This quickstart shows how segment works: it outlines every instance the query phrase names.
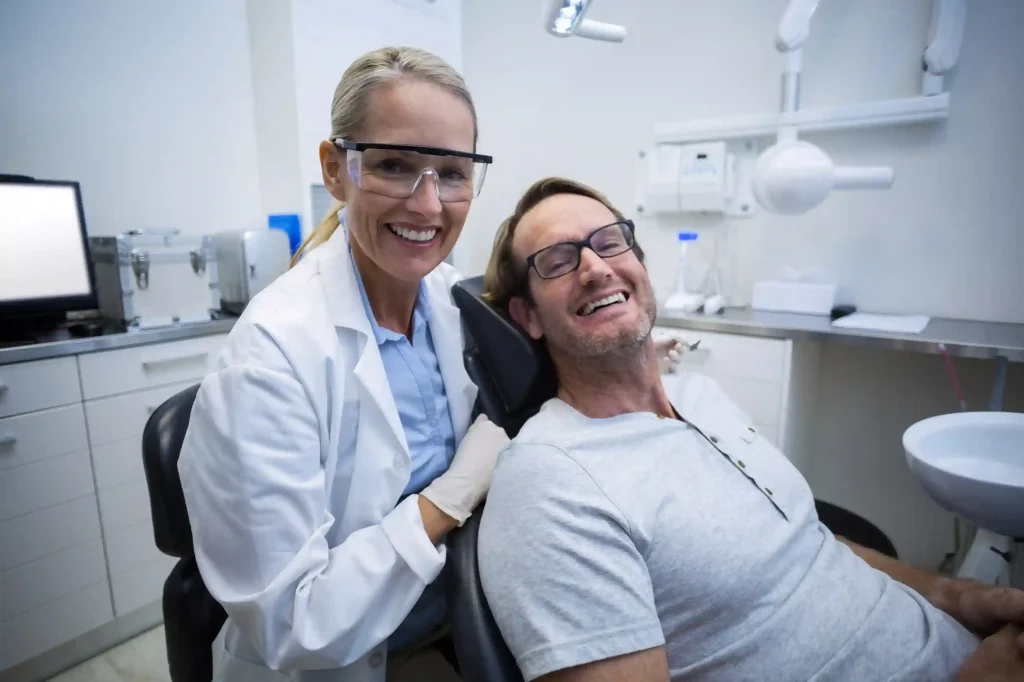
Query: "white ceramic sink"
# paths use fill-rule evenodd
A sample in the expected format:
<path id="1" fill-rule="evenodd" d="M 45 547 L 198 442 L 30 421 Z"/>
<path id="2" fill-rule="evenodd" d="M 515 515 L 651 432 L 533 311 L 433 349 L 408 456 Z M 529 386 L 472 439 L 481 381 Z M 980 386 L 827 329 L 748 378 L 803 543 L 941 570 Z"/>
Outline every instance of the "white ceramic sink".
<path id="1" fill-rule="evenodd" d="M 1024 539 L 1024 414 L 1008 412 L 964 412 L 929 418 L 915 424 L 904 433 L 903 442 L 909 466 L 925 489 L 940 505 L 979 526 L 997 534 Z"/>

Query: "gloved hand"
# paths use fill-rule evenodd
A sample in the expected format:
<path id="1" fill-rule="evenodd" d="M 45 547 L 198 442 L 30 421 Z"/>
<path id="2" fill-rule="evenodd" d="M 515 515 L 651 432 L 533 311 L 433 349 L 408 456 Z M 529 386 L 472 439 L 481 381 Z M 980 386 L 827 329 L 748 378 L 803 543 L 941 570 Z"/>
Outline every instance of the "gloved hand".
<path id="1" fill-rule="evenodd" d="M 458 448 L 449 469 L 428 485 L 420 494 L 431 502 L 440 510 L 457 521 L 460 528 L 485 496 L 490 486 L 492 474 L 499 455 L 510 442 L 505 432 L 488 420 L 486 416 L 480 415 L 470 427 Z"/>
<path id="2" fill-rule="evenodd" d="M 656 351 L 660 374 L 674 373 L 684 354 L 693 348 L 681 334 L 670 333 L 655 338 L 654 342 Z"/>

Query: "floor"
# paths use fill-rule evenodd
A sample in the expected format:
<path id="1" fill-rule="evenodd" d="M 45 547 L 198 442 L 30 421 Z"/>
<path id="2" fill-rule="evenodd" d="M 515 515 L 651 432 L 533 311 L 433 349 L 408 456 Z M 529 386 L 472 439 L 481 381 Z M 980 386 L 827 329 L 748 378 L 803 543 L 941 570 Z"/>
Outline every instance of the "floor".
<path id="1" fill-rule="evenodd" d="M 163 627 L 160 626 L 103 653 L 51 679 L 50 682 L 171 682 L 167 666 L 166 653 Z"/>
<path id="2" fill-rule="evenodd" d="M 159 626 L 52 678 L 47 682 L 170 682 L 166 659 L 166 650 L 163 627 Z M 425 679 L 434 682 L 459 682 L 459 678 L 435 649 L 429 649 L 409 659 L 402 665 L 393 670 L 389 667 L 388 682 L 420 682 Z"/>

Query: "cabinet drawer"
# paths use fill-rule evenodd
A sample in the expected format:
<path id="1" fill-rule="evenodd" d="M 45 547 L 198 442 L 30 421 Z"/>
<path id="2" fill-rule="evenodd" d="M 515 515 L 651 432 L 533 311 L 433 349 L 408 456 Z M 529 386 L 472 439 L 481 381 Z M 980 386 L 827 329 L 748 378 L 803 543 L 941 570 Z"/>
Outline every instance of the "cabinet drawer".
<path id="1" fill-rule="evenodd" d="M 66 357 L 39 361 L 0 366 L 0 418 L 79 402 L 81 398 L 77 365 L 74 357 Z"/>
<path id="2" fill-rule="evenodd" d="M 791 342 L 784 340 L 768 339 L 729 334 L 712 333 L 685 329 L 675 329 L 659 327 L 657 333 L 674 332 L 683 335 L 691 344 L 699 340 L 700 344 L 697 350 L 684 355 L 681 366 L 714 376 L 728 376 L 781 383 Z"/>
<path id="3" fill-rule="evenodd" d="M 103 531 L 108 535 L 116 531 L 133 525 L 142 524 L 151 525 L 152 521 L 147 484 L 142 480 L 135 480 L 126 483 L 98 490 L 99 507 Z"/>
<path id="4" fill-rule="evenodd" d="M 10 667 L 56 647 L 113 620 L 112 607 L 108 582 L 103 581 L 9 620 L 0 623 L 0 669 Z"/>
<path id="5" fill-rule="evenodd" d="M 96 499 L 94 495 L 0 522 L 0 571 L 8 570 L 81 543 L 100 538 L 100 525 Z"/>
<path id="6" fill-rule="evenodd" d="M 122 572 L 136 567 L 163 555 L 156 546 L 151 522 L 135 524 L 112 532 L 104 532 L 104 538 L 109 568 L 111 574 Z"/>
<path id="7" fill-rule="evenodd" d="M 55 457 L 13 468 L 0 470 L 0 522 L 89 495 L 94 492 L 92 470 L 88 450 Z"/>
<path id="8" fill-rule="evenodd" d="M 141 437 L 137 436 L 110 443 L 94 446 L 92 452 L 97 488 L 101 490 L 132 481 L 144 480 L 144 467 L 142 459 L 141 442 Z"/>
<path id="9" fill-rule="evenodd" d="M 141 453 L 141 436 L 150 415 L 165 401 L 177 393 L 197 383 L 199 379 L 167 386 L 134 392 L 113 397 L 85 401 L 85 411 L 89 432 L 89 442 L 94 447 L 129 438 L 135 439 L 137 447 Z"/>
<path id="10" fill-rule="evenodd" d="M 9 619 L 99 582 L 107 581 L 107 574 L 102 542 L 97 539 L 58 552 L 8 571 L 0 572 L 0 621 Z"/>
<path id="11" fill-rule="evenodd" d="M 770 382 L 727 376 L 712 376 L 730 399 L 752 420 L 756 423 L 764 425 L 775 425 L 779 423 L 782 396 L 781 384 Z"/>
<path id="12" fill-rule="evenodd" d="M 55 456 L 87 449 L 88 443 L 83 409 L 80 403 L 72 405 L 0 419 L 0 470 L 23 465 Z"/>
<path id="13" fill-rule="evenodd" d="M 129 570 L 111 575 L 111 588 L 113 595 L 115 614 L 119 617 L 144 606 L 161 600 L 164 583 L 177 560 L 171 557 L 161 555 Z"/>
<path id="14" fill-rule="evenodd" d="M 205 375 L 208 360 L 224 342 L 226 334 L 159 344 L 154 344 L 83 355 L 78 358 L 82 381 L 82 392 L 86 399 L 90 399 L 120 394 L 143 389 L 187 381 L 197 382 Z"/>

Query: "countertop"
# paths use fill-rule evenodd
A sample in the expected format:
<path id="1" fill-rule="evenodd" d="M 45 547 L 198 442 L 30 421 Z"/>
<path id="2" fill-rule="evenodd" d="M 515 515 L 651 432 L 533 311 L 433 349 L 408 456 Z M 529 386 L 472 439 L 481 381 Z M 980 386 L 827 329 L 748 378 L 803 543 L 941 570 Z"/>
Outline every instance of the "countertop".
<path id="1" fill-rule="evenodd" d="M 943 343 L 951 356 L 988 359 L 1001 355 L 1014 362 L 1024 362 L 1024 324 L 995 323 L 933 318 L 921 334 L 899 334 L 833 327 L 828 317 L 823 316 L 757 311 L 744 308 L 730 308 L 715 316 L 681 314 L 676 312 L 659 311 L 657 326 L 781 339 L 812 340 L 897 350 L 937 353 Z M 58 332 L 34 344 L 0 348 L 0 365 L 95 352 L 225 333 L 231 329 L 237 318 L 227 317 L 223 319 L 137 331 L 104 334 L 100 336 L 77 338 L 64 331 Z"/>
<path id="2" fill-rule="evenodd" d="M 186 339 L 226 333 L 233 327 L 237 317 L 223 317 L 221 319 L 127 332 L 120 331 L 89 337 L 75 337 L 65 330 L 60 330 L 39 338 L 38 342 L 25 345 L 7 346 L 0 346 L 0 366 L 9 364 L 110 350 Z"/>
<path id="3" fill-rule="evenodd" d="M 944 344 L 950 356 L 990 359 L 1001 355 L 1014 362 L 1024 362 L 1024 324 L 995 323 L 937 318 L 932 318 L 922 334 L 896 334 L 874 331 L 833 327 L 829 318 L 825 316 L 758 311 L 747 308 L 731 308 L 718 315 L 686 314 L 659 310 L 657 326 L 712 332 L 728 333 L 779 339 L 813 340 L 887 349 L 934 353 L 939 353 L 939 344 Z"/>

